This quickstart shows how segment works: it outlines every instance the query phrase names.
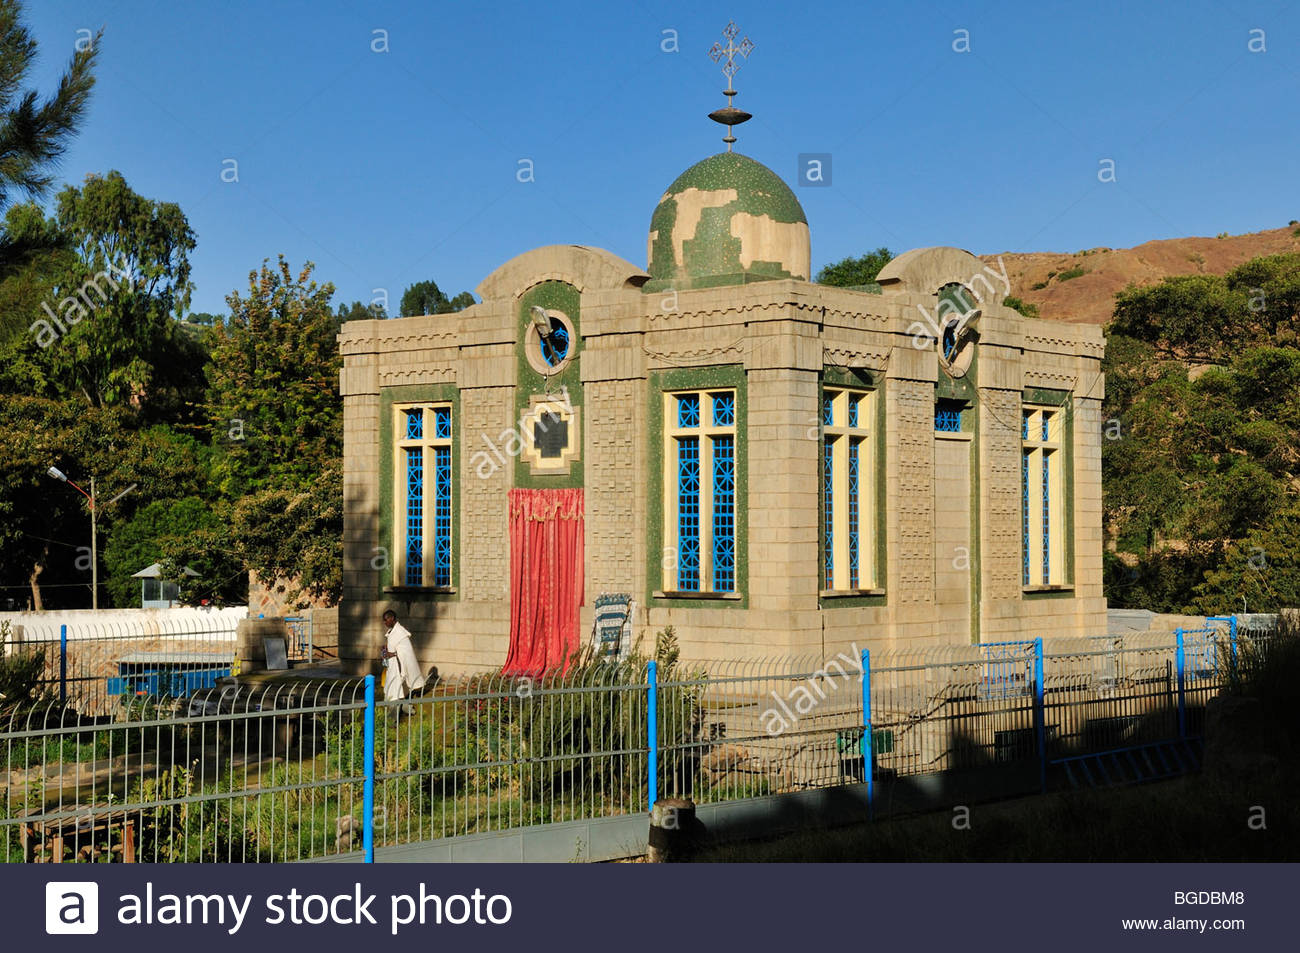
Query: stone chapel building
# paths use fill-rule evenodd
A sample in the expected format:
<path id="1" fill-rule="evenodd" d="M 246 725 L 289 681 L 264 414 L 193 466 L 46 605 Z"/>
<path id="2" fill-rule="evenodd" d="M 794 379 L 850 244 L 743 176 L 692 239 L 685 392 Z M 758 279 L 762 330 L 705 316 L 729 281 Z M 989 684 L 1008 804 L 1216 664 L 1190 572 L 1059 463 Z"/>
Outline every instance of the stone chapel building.
<path id="1" fill-rule="evenodd" d="M 340 336 L 345 417 L 345 555 L 339 651 L 350 671 L 372 670 L 382 637 L 381 611 L 392 606 L 413 634 L 423 663 L 458 669 L 525 671 L 554 663 L 591 636 L 593 604 L 603 592 L 632 595 L 632 632 L 652 651 L 655 632 L 672 625 L 686 660 L 710 660 L 941 643 L 988 642 L 1106 632 L 1102 577 L 1101 428 L 1103 335 L 1097 327 L 1028 318 L 1002 305 L 1005 273 L 954 247 L 917 248 L 891 261 L 871 286 L 851 289 L 812 284 L 808 223 L 796 195 L 775 173 L 755 160 L 727 151 L 692 165 L 667 188 L 651 216 L 645 269 L 589 245 L 541 246 L 505 262 L 477 287 L 482 302 L 460 313 L 347 323 Z"/>

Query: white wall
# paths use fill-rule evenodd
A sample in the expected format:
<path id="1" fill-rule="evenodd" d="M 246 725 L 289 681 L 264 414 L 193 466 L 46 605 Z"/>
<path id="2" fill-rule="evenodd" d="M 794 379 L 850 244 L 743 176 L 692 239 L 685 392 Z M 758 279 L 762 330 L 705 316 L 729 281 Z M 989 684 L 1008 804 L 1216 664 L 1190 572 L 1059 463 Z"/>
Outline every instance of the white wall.
<path id="1" fill-rule="evenodd" d="M 219 608 L 197 608 L 191 607 L 160 609 L 69 610 L 34 612 L 0 612 L 0 622 L 9 622 L 11 627 L 10 641 L 42 641 L 59 639 L 61 626 L 66 624 L 68 641 L 124 637 L 193 636 L 203 634 L 207 641 L 234 641 L 237 621 L 248 616 L 247 606 Z"/>

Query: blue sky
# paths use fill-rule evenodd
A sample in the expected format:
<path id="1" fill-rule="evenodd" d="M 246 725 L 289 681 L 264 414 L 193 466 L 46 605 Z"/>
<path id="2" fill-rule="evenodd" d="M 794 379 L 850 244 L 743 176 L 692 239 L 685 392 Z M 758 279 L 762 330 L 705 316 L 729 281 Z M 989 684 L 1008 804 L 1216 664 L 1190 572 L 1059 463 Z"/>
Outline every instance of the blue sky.
<path id="1" fill-rule="evenodd" d="M 61 166 L 64 181 L 118 168 L 138 193 L 180 203 L 196 232 L 194 310 L 218 312 L 265 257 L 316 262 L 318 279 L 336 284 L 339 300 L 368 300 L 387 288 L 393 313 L 405 286 L 432 277 L 448 295 L 471 289 L 496 266 L 529 248 L 552 243 L 596 244 L 644 267 L 648 219 L 663 190 L 686 166 L 724 148 L 707 112 L 725 104 L 723 77 L 706 53 L 732 18 L 757 46 L 736 77 L 737 106 L 754 113 L 736 147 L 796 184 L 800 153 L 831 153 L 831 185 L 796 188 L 810 221 L 814 269 L 852 253 L 943 244 L 985 253 L 1129 246 L 1154 238 L 1256 231 L 1300 218 L 1297 173 L 1300 151 L 1300 4 L 1224 1 L 1052 3 L 642 3 L 220 2 L 39 0 L 26 13 L 43 55 L 31 81 L 48 90 L 82 29 L 106 28 L 89 120 Z M 532 160 L 535 182 L 517 181 L 522 159 Z M 1098 181 L 1105 159 L 1114 160 L 1115 182 Z M 228 159 L 237 161 L 239 182 L 222 182 Z"/>

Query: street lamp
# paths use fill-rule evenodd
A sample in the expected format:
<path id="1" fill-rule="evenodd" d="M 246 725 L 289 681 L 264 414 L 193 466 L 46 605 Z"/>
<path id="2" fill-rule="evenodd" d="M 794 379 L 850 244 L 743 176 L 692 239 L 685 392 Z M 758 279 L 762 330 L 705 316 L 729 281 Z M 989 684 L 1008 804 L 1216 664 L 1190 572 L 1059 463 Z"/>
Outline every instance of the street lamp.
<path id="1" fill-rule="evenodd" d="M 90 477 L 90 492 L 88 493 L 67 477 L 64 473 L 54 466 L 50 466 L 46 471 L 48 476 L 61 482 L 67 483 L 83 495 L 88 500 L 91 518 L 92 564 L 92 609 L 98 609 L 97 560 L 97 511 L 94 476 Z M 137 487 L 134 483 L 107 502 L 104 506 L 110 506 L 131 492 Z"/>

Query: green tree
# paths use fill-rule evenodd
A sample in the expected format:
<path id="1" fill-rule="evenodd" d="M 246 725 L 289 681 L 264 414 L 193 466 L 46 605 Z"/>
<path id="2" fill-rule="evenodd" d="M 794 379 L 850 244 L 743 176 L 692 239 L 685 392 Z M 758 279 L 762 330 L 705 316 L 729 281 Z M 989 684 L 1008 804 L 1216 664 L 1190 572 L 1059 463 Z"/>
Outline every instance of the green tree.
<path id="1" fill-rule="evenodd" d="M 207 404 L 217 458 L 214 474 L 226 501 L 231 548 L 265 580 L 281 580 L 294 598 L 304 592 L 335 599 L 341 589 L 342 517 L 342 415 L 337 383 L 341 364 L 335 340 L 337 314 L 329 305 L 334 286 L 314 283 L 310 262 L 295 276 L 282 256 L 273 268 L 264 261 L 260 271 L 251 273 L 247 296 L 229 295 L 230 320 L 211 332 L 212 347 Z"/>
<path id="2" fill-rule="evenodd" d="M 343 516 L 342 455 L 324 464 L 316 479 L 305 485 L 274 487 L 236 501 L 231 514 L 232 535 L 238 540 L 244 563 L 264 580 L 278 580 L 277 586 L 293 601 L 308 596 L 336 603 L 342 590 L 342 538 Z"/>
<path id="3" fill-rule="evenodd" d="M 400 302 L 399 316 L 404 317 L 431 314 L 437 313 L 439 307 L 448 300 L 435 282 L 431 280 L 425 280 L 413 284 L 404 291 Z"/>
<path id="4" fill-rule="evenodd" d="M 1110 331 L 1148 343 L 1159 356 L 1200 364 L 1222 364 L 1246 347 L 1264 344 L 1287 346 L 1300 345 L 1300 254 L 1293 253 L 1255 258 L 1222 275 L 1189 275 L 1172 277 L 1152 286 L 1126 289 L 1118 295 Z"/>
<path id="5" fill-rule="evenodd" d="M 168 562 L 188 567 L 199 574 L 197 578 L 186 577 L 182 601 L 192 604 L 203 598 L 222 603 L 239 602 L 248 594 L 242 563 L 231 549 L 223 519 L 210 503 L 194 495 L 174 500 L 156 500 L 137 510 L 132 517 L 116 526 L 104 551 L 104 562 L 107 573 L 105 585 L 117 607 L 138 606 L 140 597 L 140 582 L 131 575 L 155 562 Z M 179 570 L 174 578 L 182 578 Z"/>
<path id="6" fill-rule="evenodd" d="M 1229 613 L 1238 611 L 1271 612 L 1300 605 L 1300 506 L 1293 505 L 1276 513 L 1262 525 L 1251 530 L 1243 539 L 1228 546 L 1220 565 L 1204 573 L 1204 581 L 1196 588 L 1194 604 L 1199 611 L 1210 613 Z"/>
<path id="7" fill-rule="evenodd" d="M 199 396 L 191 384 L 204 357 L 197 341 L 181 331 L 176 320 L 188 306 L 191 287 L 188 254 L 195 246 L 194 234 L 177 204 L 151 201 L 132 191 L 120 173 L 89 177 L 81 188 L 70 187 L 59 193 L 54 221 L 46 221 L 30 206 L 9 211 L 9 233 L 30 236 L 43 247 L 27 256 L 27 265 L 0 283 L 13 286 L 12 294 L 26 305 L 32 305 L 30 333 L 9 341 L 13 357 L 51 397 L 77 395 L 93 406 L 128 403 L 140 408 L 191 403 Z"/>
<path id="8" fill-rule="evenodd" d="M 46 362 L 42 361 L 31 330 L 34 320 L 42 316 L 42 304 L 50 303 L 51 289 L 76 266 L 76 258 L 71 246 L 53 218 L 47 219 L 40 207 L 29 202 L 9 207 L 0 230 L 0 390 L 7 392 L 43 393 L 51 389 Z"/>
<path id="9" fill-rule="evenodd" d="M 315 479 L 326 462 L 342 457 L 342 419 L 337 380 L 341 364 L 335 339 L 335 312 L 330 306 L 333 284 L 318 285 L 311 277 L 314 267 L 309 263 L 295 275 L 282 255 L 273 267 L 264 261 L 259 271 L 250 272 L 248 293 L 229 295 L 230 317 L 224 326 L 212 328 L 206 411 L 218 454 L 214 475 L 223 494 L 230 500 L 284 481 L 305 486 Z"/>
<path id="10" fill-rule="evenodd" d="M 380 320 L 388 318 L 384 305 L 378 303 L 366 305 L 359 301 L 353 301 L 351 305 L 339 304 L 336 312 L 337 324 L 340 328 L 346 322 L 356 320 Z"/>
<path id="11" fill-rule="evenodd" d="M 75 51 L 55 93 L 43 99 L 35 90 L 21 88 L 37 56 L 37 43 L 21 22 L 22 6 L 17 0 L 0 0 L 0 208 L 9 205 L 15 192 L 41 196 L 53 181 L 52 169 L 83 122 L 94 81 L 93 68 L 100 36 Z"/>
<path id="12" fill-rule="evenodd" d="M 457 312 L 471 306 L 476 302 L 470 292 L 461 292 L 449 300 L 433 280 L 424 280 L 409 286 L 403 293 L 399 308 L 399 316 L 404 317 Z"/>
<path id="13" fill-rule="evenodd" d="M 156 500 L 210 494 L 208 451 L 192 437 L 164 425 L 143 426 L 140 416 L 126 408 L 99 408 L 33 396 L 0 394 L 0 458 L 5 461 L 4 479 L 0 479 L 0 579 L 0 595 L 39 607 L 78 607 L 90 605 L 89 513 L 85 501 L 75 490 L 50 478 L 45 471 L 53 464 L 88 491 L 90 477 L 94 475 L 101 502 L 130 487 L 136 488 L 111 507 L 100 506 L 99 523 L 101 558 L 121 524 L 130 520 L 136 509 Z M 107 581 L 110 573 L 100 572 L 101 583 Z"/>
<path id="14" fill-rule="evenodd" d="M 875 282 L 879 272 L 894 256 L 887 248 L 883 246 L 860 257 L 848 257 L 838 262 L 826 265 L 818 273 L 815 279 L 817 283 L 842 287 L 851 287 L 867 285 Z"/>
<path id="15" fill-rule="evenodd" d="M 1300 295 L 1300 256 L 1270 256 L 1245 263 L 1225 276 L 1184 276 L 1120 294 L 1105 356 L 1107 437 L 1103 442 L 1103 498 L 1107 534 L 1119 551 L 1106 565 L 1106 592 L 1113 606 L 1131 605 L 1171 611 L 1217 611 L 1238 607 L 1243 594 L 1253 606 L 1276 605 L 1300 585 L 1300 565 L 1286 541 L 1300 505 L 1300 351 L 1294 346 Z"/>
<path id="16" fill-rule="evenodd" d="M 473 295 L 469 291 L 464 291 L 452 297 L 449 301 L 447 310 L 451 312 L 457 312 L 472 306 L 476 303 Z"/>

